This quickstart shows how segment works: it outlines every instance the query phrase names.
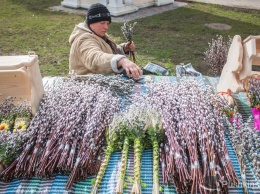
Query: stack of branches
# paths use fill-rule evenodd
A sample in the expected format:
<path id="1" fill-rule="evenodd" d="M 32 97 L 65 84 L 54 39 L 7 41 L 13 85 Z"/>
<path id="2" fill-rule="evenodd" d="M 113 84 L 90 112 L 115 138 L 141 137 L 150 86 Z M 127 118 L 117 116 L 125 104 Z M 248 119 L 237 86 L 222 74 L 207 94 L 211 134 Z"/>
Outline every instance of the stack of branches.
<path id="1" fill-rule="evenodd" d="M 63 174 L 70 173 L 66 187 L 69 189 L 75 180 L 80 180 L 84 179 L 90 175 L 96 174 L 100 166 L 103 155 L 103 144 L 105 136 L 105 129 L 111 121 L 115 113 L 121 109 L 120 98 L 113 95 L 108 87 L 104 87 L 94 83 L 89 85 L 83 82 L 79 82 L 72 79 L 64 81 L 53 87 L 49 87 L 45 93 L 42 100 L 38 111 L 32 120 L 27 133 L 29 138 L 22 145 L 20 156 L 6 169 L 2 173 L 3 180 L 8 181 L 15 177 L 20 177 L 29 178 L 33 176 L 40 177 L 50 177 L 54 175 L 58 172 L 62 172 Z"/>
<path id="2" fill-rule="evenodd" d="M 229 183 L 237 184 L 239 181 L 228 153 L 224 136 L 224 126 L 222 121 L 223 115 L 222 111 L 213 106 L 214 96 L 211 92 L 211 88 L 198 83 L 194 80 L 187 81 L 182 80 L 178 84 L 162 83 L 151 83 L 148 87 L 148 100 L 161 115 L 163 120 L 163 126 L 167 139 L 160 147 L 160 156 L 163 178 L 163 182 L 169 184 L 172 180 L 176 188 L 178 193 L 207 193 L 211 191 L 216 191 L 227 192 Z"/>

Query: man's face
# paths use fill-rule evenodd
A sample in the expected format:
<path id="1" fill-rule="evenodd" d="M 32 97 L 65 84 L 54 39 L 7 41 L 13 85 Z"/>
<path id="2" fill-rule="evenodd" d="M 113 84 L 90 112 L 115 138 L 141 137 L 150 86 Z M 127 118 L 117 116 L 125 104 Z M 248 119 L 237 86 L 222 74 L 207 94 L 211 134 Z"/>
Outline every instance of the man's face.
<path id="1" fill-rule="evenodd" d="M 90 24 L 90 26 L 91 30 L 95 32 L 98 36 L 103 37 L 104 37 L 107 31 L 108 31 L 109 25 L 110 24 L 109 21 L 102 21 L 98 22 Z"/>

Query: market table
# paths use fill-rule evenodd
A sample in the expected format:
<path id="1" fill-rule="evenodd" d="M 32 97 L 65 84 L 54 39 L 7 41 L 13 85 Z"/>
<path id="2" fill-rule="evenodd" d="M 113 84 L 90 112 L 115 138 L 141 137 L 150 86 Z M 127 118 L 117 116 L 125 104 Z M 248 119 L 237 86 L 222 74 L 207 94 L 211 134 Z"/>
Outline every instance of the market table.
<path id="1" fill-rule="evenodd" d="M 57 175 L 48 179 L 40 179 L 34 177 L 28 180 L 22 179 L 15 179 L 11 182 L 7 183 L 0 181 L 0 193 L 90 193 L 92 186 L 92 180 L 96 177 L 90 177 L 82 181 L 74 183 L 71 190 L 65 190 L 65 186 L 68 178 L 68 175 L 57 174 Z M 113 153 L 111 157 L 100 187 L 99 193 L 115 193 L 117 175 L 121 154 L 120 150 Z M 144 150 L 142 155 L 141 178 L 143 183 L 146 183 L 146 187 L 142 188 L 142 193 L 147 194 L 152 194 L 152 150 L 147 149 Z M 249 193 L 260 193 L 260 182 L 258 177 L 256 177 L 248 161 L 247 160 L 246 176 Z M 240 112 L 243 116 L 244 122 L 251 114 L 251 112 L 246 94 L 242 92 L 234 95 L 240 108 Z M 235 153 L 227 137 L 226 138 L 226 145 L 235 170 L 241 183 L 241 176 L 238 161 Z M 213 89 L 212 92 L 216 92 L 216 86 L 219 80 L 218 77 L 199 76 L 194 78 L 199 82 L 203 83 L 205 85 L 211 85 Z M 156 82 L 178 82 L 181 78 L 173 76 L 150 76 L 148 77 Z M 127 175 L 133 176 L 134 154 L 133 150 L 130 150 L 129 153 L 127 169 Z M 44 88 L 61 81 L 62 77 L 45 77 L 43 78 Z M 147 77 L 145 75 L 141 81 L 136 83 L 134 88 L 134 92 L 137 93 L 145 92 L 146 90 L 144 83 Z M 173 184 L 169 186 L 161 184 L 164 193 L 177 193 L 173 185 Z M 243 193 L 243 188 L 242 183 L 235 187 L 230 187 L 229 193 Z M 123 193 L 131 193 L 132 185 L 128 184 Z M 249 123 L 252 128 L 254 123 Z M 188 77 L 183 79 L 189 79 Z"/>

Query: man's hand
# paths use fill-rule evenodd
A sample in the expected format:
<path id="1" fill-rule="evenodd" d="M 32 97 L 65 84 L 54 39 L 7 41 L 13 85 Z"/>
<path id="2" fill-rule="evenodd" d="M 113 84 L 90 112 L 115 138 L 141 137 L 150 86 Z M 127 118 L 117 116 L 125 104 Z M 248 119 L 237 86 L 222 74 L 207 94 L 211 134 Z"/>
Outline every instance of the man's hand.
<path id="1" fill-rule="evenodd" d="M 134 63 L 128 59 L 126 58 L 122 58 L 122 59 L 118 61 L 118 68 L 123 67 L 123 68 L 126 72 L 127 76 L 130 78 L 132 75 L 133 79 L 138 80 L 142 75 L 142 71 L 139 66 Z"/>

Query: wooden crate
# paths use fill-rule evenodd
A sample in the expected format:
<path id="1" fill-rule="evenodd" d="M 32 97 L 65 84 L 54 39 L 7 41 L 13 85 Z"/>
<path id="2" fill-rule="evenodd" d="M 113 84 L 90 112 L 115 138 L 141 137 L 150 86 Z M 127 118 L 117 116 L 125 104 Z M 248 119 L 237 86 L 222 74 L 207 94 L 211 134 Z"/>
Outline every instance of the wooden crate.
<path id="1" fill-rule="evenodd" d="M 15 97 L 15 102 L 19 102 L 27 100 L 31 103 L 32 111 L 34 115 L 37 111 L 44 92 L 43 84 L 38 62 L 38 56 L 34 54 L 30 55 L 8 56 L 0 56 L 0 103 L 4 101 L 9 95 Z"/>

